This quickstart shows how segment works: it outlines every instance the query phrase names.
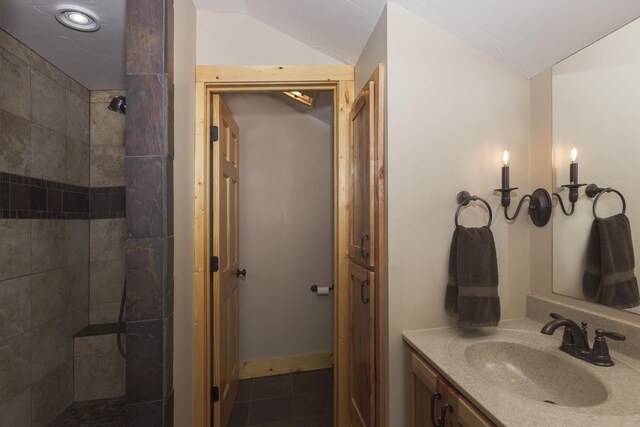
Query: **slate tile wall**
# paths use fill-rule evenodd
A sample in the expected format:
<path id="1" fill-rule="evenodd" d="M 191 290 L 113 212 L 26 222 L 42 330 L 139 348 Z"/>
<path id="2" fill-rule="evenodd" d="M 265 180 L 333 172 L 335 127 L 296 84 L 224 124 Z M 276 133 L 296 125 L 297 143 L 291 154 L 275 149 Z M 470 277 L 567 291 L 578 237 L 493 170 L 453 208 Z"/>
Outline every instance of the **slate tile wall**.
<path id="1" fill-rule="evenodd" d="M 173 182 L 172 175 L 173 159 L 171 115 L 173 108 L 171 93 L 173 87 L 171 47 L 173 38 L 172 27 L 173 3 L 169 0 L 128 0 L 127 8 L 126 46 L 127 98 L 126 144 L 127 234 L 126 257 L 127 292 L 127 340 L 126 391 L 128 420 L 131 425 L 148 426 L 173 426 L 172 346 L 173 340 Z"/>
<path id="2" fill-rule="evenodd" d="M 0 424 L 46 426 L 73 401 L 72 336 L 89 322 L 89 132 L 89 91 L 5 32 L 0 30 L 0 377 Z"/>

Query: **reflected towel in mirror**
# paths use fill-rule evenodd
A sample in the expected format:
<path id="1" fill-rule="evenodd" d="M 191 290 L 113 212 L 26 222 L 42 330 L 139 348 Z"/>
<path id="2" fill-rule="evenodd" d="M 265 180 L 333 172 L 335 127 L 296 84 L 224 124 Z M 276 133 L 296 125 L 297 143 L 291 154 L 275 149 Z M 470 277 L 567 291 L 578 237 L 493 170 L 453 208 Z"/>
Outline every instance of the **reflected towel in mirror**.
<path id="1" fill-rule="evenodd" d="M 586 271 L 583 276 L 583 291 L 586 298 L 594 302 L 621 309 L 631 308 L 640 305 L 640 297 L 636 278 L 634 272 L 634 252 L 629 220 L 623 213 L 607 218 L 598 218 L 593 221 L 588 243 Z"/>

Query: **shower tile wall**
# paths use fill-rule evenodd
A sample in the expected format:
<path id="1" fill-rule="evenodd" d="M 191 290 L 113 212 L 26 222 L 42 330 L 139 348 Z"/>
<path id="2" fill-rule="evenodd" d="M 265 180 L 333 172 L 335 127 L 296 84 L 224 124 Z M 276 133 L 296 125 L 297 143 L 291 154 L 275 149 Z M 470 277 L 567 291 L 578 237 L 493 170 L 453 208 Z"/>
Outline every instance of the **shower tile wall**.
<path id="1" fill-rule="evenodd" d="M 107 218 L 105 219 L 92 219 L 90 227 L 90 324 L 96 324 L 117 322 L 125 274 L 125 251 L 126 223 L 124 218 Z M 106 109 L 113 96 L 125 95 L 124 91 L 91 91 L 90 172 L 90 187 L 122 187 L 124 195 L 125 177 L 125 146 L 124 142 L 125 116 Z M 99 201 L 92 198 L 92 204 L 97 205 Z"/>
<path id="2" fill-rule="evenodd" d="M 90 132 L 89 119 L 89 91 L 7 34 L 0 30 L 0 212 L 0 361 L 0 420 L 8 425 L 45 426 L 72 402 L 73 367 L 72 356 L 72 335 L 87 325 L 89 318 L 89 214 L 62 214 L 63 204 L 74 210 L 79 206 L 69 194 L 68 188 L 78 191 L 79 199 L 88 201 Z M 69 187 L 62 184 L 72 184 L 79 187 Z"/>

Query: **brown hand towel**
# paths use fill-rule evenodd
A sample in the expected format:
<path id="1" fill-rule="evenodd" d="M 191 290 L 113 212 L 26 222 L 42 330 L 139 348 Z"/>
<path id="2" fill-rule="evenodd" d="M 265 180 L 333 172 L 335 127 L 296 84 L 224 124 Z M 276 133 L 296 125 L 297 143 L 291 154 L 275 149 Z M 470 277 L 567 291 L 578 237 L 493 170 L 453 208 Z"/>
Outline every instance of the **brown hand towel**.
<path id="1" fill-rule="evenodd" d="M 629 220 L 623 213 L 611 217 L 595 219 L 592 225 L 587 251 L 587 266 L 583 278 L 583 292 L 586 298 L 594 302 L 621 309 L 635 307 L 640 305 L 640 297 L 636 278 L 634 274 L 634 251 Z"/>
<path id="2" fill-rule="evenodd" d="M 467 327 L 496 326 L 500 319 L 500 303 L 497 290 L 498 282 L 498 271 L 495 244 L 491 230 L 486 226 L 478 228 L 466 228 L 462 226 L 457 226 L 454 232 L 450 251 L 449 270 L 449 281 L 446 292 L 445 301 L 445 309 L 451 313 L 457 313 L 459 326 Z"/>

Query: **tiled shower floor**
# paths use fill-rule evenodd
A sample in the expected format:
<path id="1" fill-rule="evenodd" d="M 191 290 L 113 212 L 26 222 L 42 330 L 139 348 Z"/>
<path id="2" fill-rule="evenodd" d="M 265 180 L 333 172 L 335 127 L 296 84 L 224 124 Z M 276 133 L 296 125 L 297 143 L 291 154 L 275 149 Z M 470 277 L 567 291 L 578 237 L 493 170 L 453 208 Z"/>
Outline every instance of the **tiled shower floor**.
<path id="1" fill-rule="evenodd" d="M 333 369 L 328 369 L 246 380 L 241 381 L 238 395 L 228 427 L 252 426 L 305 427 L 331 427 L 333 415 Z"/>
<path id="2" fill-rule="evenodd" d="M 241 381 L 238 395 L 228 427 L 263 426 L 276 427 L 331 427 L 333 415 L 333 369 L 328 369 L 245 380 Z M 124 398 L 117 398 L 74 403 L 48 427 L 126 427 Z"/>
<path id="3" fill-rule="evenodd" d="M 124 398 L 114 398 L 80 402 L 75 402 L 68 408 L 55 420 L 48 427 L 126 427 Z"/>

